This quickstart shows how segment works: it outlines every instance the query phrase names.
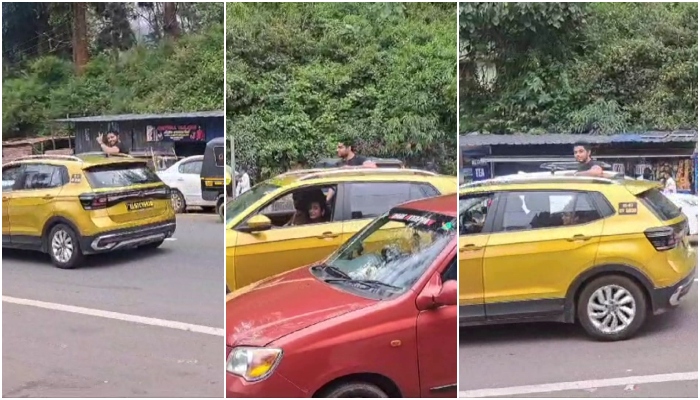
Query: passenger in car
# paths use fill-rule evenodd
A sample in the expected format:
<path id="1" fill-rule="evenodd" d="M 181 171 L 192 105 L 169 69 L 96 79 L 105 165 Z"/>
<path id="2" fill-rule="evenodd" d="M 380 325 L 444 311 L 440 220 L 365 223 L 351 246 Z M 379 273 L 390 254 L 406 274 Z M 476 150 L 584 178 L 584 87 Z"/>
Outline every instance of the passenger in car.
<path id="1" fill-rule="evenodd" d="M 297 191 L 292 194 L 294 204 L 295 212 L 290 221 L 284 226 L 295 226 L 304 225 L 309 223 L 308 206 L 303 191 Z"/>
<path id="2" fill-rule="evenodd" d="M 309 198 L 308 207 L 309 224 L 312 224 L 329 222 L 330 218 L 330 213 L 326 204 L 326 199 L 322 192 L 319 191 L 319 193 L 315 193 Z"/>

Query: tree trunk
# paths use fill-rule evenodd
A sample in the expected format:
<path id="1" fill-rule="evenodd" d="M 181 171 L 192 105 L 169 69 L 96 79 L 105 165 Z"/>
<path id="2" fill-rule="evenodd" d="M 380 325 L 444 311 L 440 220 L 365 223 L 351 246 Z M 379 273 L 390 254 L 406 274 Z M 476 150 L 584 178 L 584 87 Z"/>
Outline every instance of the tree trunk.
<path id="1" fill-rule="evenodd" d="M 82 73 L 89 58 L 87 44 L 87 30 L 86 15 L 87 3 L 79 2 L 81 3 L 73 3 L 73 60 L 78 74 Z"/>
<path id="2" fill-rule="evenodd" d="M 39 56 L 43 56 L 48 54 L 50 50 L 49 39 L 49 15 L 48 4 L 44 3 L 37 3 L 37 7 L 36 11 L 37 15 L 37 25 L 36 29 L 37 45 L 37 52 Z"/>
<path id="3" fill-rule="evenodd" d="M 170 2 L 166 2 L 164 5 L 164 25 L 163 23 L 165 33 L 170 37 L 174 38 L 178 38 L 180 35 L 180 27 L 177 18 L 176 3 Z"/>

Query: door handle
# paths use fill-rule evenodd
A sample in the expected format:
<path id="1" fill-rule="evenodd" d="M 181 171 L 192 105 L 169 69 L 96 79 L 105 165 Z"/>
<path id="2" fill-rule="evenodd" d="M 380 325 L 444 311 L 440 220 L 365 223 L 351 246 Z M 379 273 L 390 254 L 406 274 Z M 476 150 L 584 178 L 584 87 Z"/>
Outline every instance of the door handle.
<path id="1" fill-rule="evenodd" d="M 580 241 L 587 241 L 591 239 L 591 238 L 592 237 L 579 234 L 577 234 L 572 237 L 567 239 L 567 241 L 571 242 Z"/>
<path id="2" fill-rule="evenodd" d="M 323 234 L 316 236 L 316 238 L 321 239 L 337 238 L 341 234 L 335 234 L 332 232 L 324 232 Z"/>
<path id="3" fill-rule="evenodd" d="M 45 195 L 43 197 L 44 200 L 49 200 L 54 198 L 54 196 L 49 194 Z"/>
<path id="4" fill-rule="evenodd" d="M 460 252 L 475 251 L 477 251 L 483 249 L 483 247 L 477 246 L 473 244 L 466 244 L 460 248 Z"/>
<path id="5" fill-rule="evenodd" d="M 7 201 L 11 198 L 8 196 L 3 196 L 2 199 L 3 201 Z"/>
<path id="6" fill-rule="evenodd" d="M 182 178 L 179 178 L 176 180 L 181 182 L 185 180 Z"/>

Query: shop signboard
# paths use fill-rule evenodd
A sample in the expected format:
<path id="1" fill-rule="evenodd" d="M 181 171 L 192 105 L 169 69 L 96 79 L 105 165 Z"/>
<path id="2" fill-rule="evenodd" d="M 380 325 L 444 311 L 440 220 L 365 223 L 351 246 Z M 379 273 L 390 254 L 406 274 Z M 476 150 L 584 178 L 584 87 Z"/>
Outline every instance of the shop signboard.
<path id="1" fill-rule="evenodd" d="M 146 127 L 146 138 L 148 142 L 161 142 L 165 141 L 172 142 L 206 142 L 206 137 L 205 132 L 201 126 L 196 124 L 165 124 L 163 125 L 150 125 Z"/>

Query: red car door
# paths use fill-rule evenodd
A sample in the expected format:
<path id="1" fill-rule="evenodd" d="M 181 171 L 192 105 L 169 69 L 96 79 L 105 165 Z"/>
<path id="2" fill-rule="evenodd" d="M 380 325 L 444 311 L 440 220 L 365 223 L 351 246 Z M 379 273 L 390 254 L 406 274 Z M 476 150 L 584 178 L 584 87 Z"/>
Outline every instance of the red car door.
<path id="1" fill-rule="evenodd" d="M 436 397 L 457 398 L 457 321 L 458 315 L 457 304 L 419 312 L 417 319 L 417 340 L 421 397 Z M 456 254 L 450 259 L 445 259 L 443 267 L 438 270 L 442 281 L 456 279 L 457 263 Z"/>

